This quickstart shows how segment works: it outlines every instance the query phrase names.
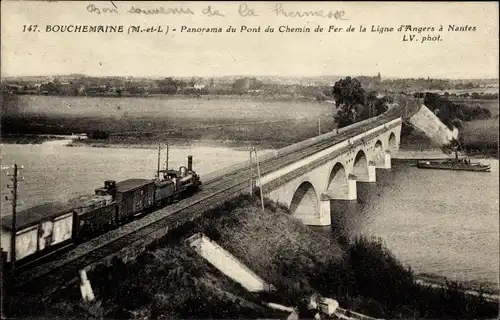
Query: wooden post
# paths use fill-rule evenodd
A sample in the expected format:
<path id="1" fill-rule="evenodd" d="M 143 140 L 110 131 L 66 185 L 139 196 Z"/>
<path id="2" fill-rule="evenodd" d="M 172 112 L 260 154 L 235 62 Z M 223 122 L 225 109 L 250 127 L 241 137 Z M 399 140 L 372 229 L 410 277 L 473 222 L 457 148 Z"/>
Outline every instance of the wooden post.
<path id="1" fill-rule="evenodd" d="M 12 209 L 11 228 L 11 247 L 10 251 L 11 259 L 11 268 L 13 272 L 15 267 L 16 253 L 16 221 L 18 190 L 18 171 L 19 169 L 16 163 L 13 165 L 14 171 L 11 178 L 12 183 L 11 187 L 10 185 L 6 186 L 11 189 L 12 197 L 9 199 L 8 195 L 4 198 L 7 200 L 11 200 Z M 11 174 L 6 174 L 9 175 Z"/>
<path id="2" fill-rule="evenodd" d="M 260 197 L 261 201 L 262 211 L 265 211 L 264 204 L 262 189 L 262 183 L 260 171 L 259 162 L 257 152 L 254 146 L 254 151 L 256 159 L 258 176 L 259 182 L 259 187 Z"/>
<path id="3" fill-rule="evenodd" d="M 159 143 L 158 148 L 158 153 L 157 170 L 157 176 L 156 174 L 158 181 L 160 178 L 159 172 L 160 170 L 160 163 L 161 147 Z"/>
<path id="4" fill-rule="evenodd" d="M 167 141 L 166 159 L 165 168 L 166 172 L 168 169 L 169 152 L 169 145 Z"/>
<path id="5" fill-rule="evenodd" d="M 0 315 L 1 319 L 6 319 L 5 312 L 5 297 L 7 296 L 6 289 L 7 287 L 5 283 L 6 279 L 7 279 L 6 274 L 5 266 L 7 259 L 7 253 L 1 250 L 0 255 L 0 307 Z"/>
<path id="6" fill-rule="evenodd" d="M 254 195 L 253 194 L 253 184 L 252 167 L 252 154 L 253 150 L 251 146 L 250 148 L 249 157 L 250 155 L 249 164 L 249 188 L 250 196 Z"/>

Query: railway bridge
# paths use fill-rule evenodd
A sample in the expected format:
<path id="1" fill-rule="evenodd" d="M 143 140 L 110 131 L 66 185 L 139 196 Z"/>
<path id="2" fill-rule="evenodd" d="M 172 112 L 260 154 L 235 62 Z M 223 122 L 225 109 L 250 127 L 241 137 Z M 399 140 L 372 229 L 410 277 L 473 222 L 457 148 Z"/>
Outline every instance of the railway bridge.
<path id="1" fill-rule="evenodd" d="M 330 225 L 330 200 L 335 199 L 356 200 L 356 183 L 368 183 L 376 181 L 376 168 L 390 168 L 390 152 L 398 149 L 402 124 L 401 109 L 395 105 L 382 115 L 295 144 L 258 157 L 259 171 L 248 161 L 202 177 L 203 183 L 202 190 L 193 196 L 163 208 L 100 236 L 79 245 L 64 253 L 16 270 L 10 281 L 13 285 L 14 292 L 35 293 L 43 292 L 47 300 L 54 293 L 78 279 L 80 270 L 91 270 L 99 265 L 111 264 L 114 258 L 118 258 L 125 262 L 133 260 L 151 244 L 164 237 L 172 230 L 198 218 L 208 211 L 217 208 L 226 201 L 248 193 L 251 185 L 262 186 L 261 191 L 268 197 L 284 204 L 299 218 L 307 224 L 314 225 Z"/>
<path id="2" fill-rule="evenodd" d="M 307 225 L 331 225 L 330 206 L 330 200 L 357 200 L 357 183 L 370 183 L 376 181 L 376 169 L 391 169 L 391 152 L 399 149 L 400 136 L 402 122 L 399 117 L 364 132 L 307 156 L 295 162 L 279 168 L 262 176 L 258 184 L 262 183 L 262 190 L 267 197 L 287 206 L 294 215 Z"/>

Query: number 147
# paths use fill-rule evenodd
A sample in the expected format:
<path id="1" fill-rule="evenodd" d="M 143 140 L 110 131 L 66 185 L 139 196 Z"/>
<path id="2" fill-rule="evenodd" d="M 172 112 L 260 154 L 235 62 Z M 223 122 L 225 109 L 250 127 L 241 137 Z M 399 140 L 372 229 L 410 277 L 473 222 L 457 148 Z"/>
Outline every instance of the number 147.
<path id="1" fill-rule="evenodd" d="M 37 27 L 39 26 L 36 25 L 23 25 L 23 32 L 35 32 L 37 31 Z"/>

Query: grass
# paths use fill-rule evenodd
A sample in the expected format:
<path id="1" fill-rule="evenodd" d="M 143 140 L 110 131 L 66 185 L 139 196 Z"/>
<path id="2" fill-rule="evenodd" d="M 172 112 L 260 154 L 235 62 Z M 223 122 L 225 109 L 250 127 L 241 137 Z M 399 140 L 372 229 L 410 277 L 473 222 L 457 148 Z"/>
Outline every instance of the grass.
<path id="1" fill-rule="evenodd" d="M 40 144 L 49 141 L 56 140 L 60 140 L 64 138 L 62 138 L 57 136 L 53 136 L 47 135 L 49 136 L 31 135 L 19 135 L 5 134 L 7 135 L 2 135 L 1 140 L 2 143 L 13 144 Z"/>
<path id="2" fill-rule="evenodd" d="M 309 118 L 293 119 L 240 121 L 225 119 L 200 119 L 195 121 L 191 119 L 179 119 L 139 117 L 140 118 L 121 119 L 82 117 L 78 118 L 62 116 L 54 116 L 32 117 L 4 119 L 9 123 L 3 126 L 8 132 L 67 134 L 86 132 L 97 130 L 110 132 L 109 139 L 91 139 L 75 142 L 76 144 L 109 146 L 118 145 L 150 144 L 159 141 L 171 141 L 183 143 L 194 141 L 216 141 L 220 143 L 240 145 L 245 144 L 252 144 L 267 148 L 274 147 L 281 147 L 313 137 L 318 134 L 318 120 Z M 325 116 L 321 123 L 322 133 L 335 129 L 336 125 L 333 118 Z"/>
<path id="3" fill-rule="evenodd" d="M 177 243 L 153 249 L 139 256 L 136 261 L 126 264 L 116 259 L 111 267 L 101 267 L 90 272 L 88 276 L 92 284 L 97 300 L 91 303 L 82 302 L 79 290 L 76 286 L 72 287 L 58 300 L 52 301 L 49 305 L 40 302 L 40 297 L 31 297 L 19 300 L 14 305 L 14 317 L 70 319 L 139 319 L 143 318 L 164 319 L 211 318 L 234 319 L 243 317 L 261 318 L 277 314 L 261 304 L 257 297 L 248 292 L 239 285 L 222 274 L 183 243 Z"/>
<path id="4" fill-rule="evenodd" d="M 242 96 L 212 96 L 199 98 L 182 96 L 158 96 L 142 98 L 73 97 L 38 96 L 20 96 L 17 105 L 17 112 L 22 115 L 49 116 L 71 116 L 79 118 L 111 118 L 117 120 L 135 118 L 157 118 L 202 120 L 207 119 L 228 119 L 233 121 L 244 120 L 268 120 L 291 119 L 300 117 L 313 118 L 322 113 L 331 113 L 331 104 L 318 102 L 306 99 L 279 100 L 262 97 Z"/>
<path id="5" fill-rule="evenodd" d="M 278 101 L 252 97 L 206 97 L 200 98 L 178 97 L 173 99 L 169 97 L 145 98 L 119 98 L 55 97 L 22 96 L 19 104 L 18 113 L 11 113 L 2 118 L 2 131 L 10 133 L 65 134 L 91 132 L 96 130 L 105 131 L 110 134 L 108 139 L 98 140 L 89 139 L 74 143 L 97 146 L 132 145 L 145 145 L 160 141 L 173 141 L 181 144 L 196 141 L 215 141 L 220 144 L 231 145 L 250 144 L 268 148 L 278 148 L 318 135 L 318 118 L 321 119 L 321 133 L 335 129 L 336 125 L 332 115 L 334 111 L 332 104 L 300 99 L 285 101 Z"/>
<path id="6" fill-rule="evenodd" d="M 487 109 L 490 111 L 493 118 L 499 115 L 499 100 L 485 100 L 463 99 L 448 99 L 451 101 L 455 103 L 469 105 L 467 106 L 474 107 L 479 106 Z"/>
<path id="7" fill-rule="evenodd" d="M 465 295 L 461 286 L 455 283 L 448 283 L 442 288 L 416 284 L 414 272 L 400 263 L 379 239 L 370 239 L 362 237 L 351 238 L 341 233 L 337 240 L 317 233 L 291 216 L 286 208 L 269 200 L 265 200 L 265 212 L 261 211 L 258 197 L 243 196 L 230 201 L 211 211 L 204 217 L 177 230 L 151 247 L 135 261 L 126 265 L 116 260 L 111 268 L 102 268 L 89 273 L 98 301 L 90 306 L 79 302 L 79 289 L 74 287 L 71 294 L 66 294 L 65 299 L 50 305 L 41 305 L 26 299 L 18 302 L 15 309 L 19 316 L 69 319 L 140 318 L 272 318 L 271 314 L 260 304 L 259 299 L 264 297 L 274 302 L 297 306 L 314 292 L 337 299 L 343 307 L 375 317 L 394 318 L 494 318 L 498 313 L 498 303 L 487 300 L 483 297 Z M 182 239 L 193 232 L 203 232 L 278 289 L 278 294 L 257 297 L 224 276 L 186 246 Z"/>
<path id="8" fill-rule="evenodd" d="M 262 212 L 258 201 L 243 198 L 230 212 L 222 211 L 219 217 L 198 225 L 199 230 L 203 231 L 268 281 L 277 287 L 285 304 L 293 304 L 314 292 L 335 298 L 345 307 L 376 317 L 408 317 L 417 314 L 427 318 L 460 317 L 467 318 L 471 316 L 484 317 L 496 315 L 498 308 L 497 304 L 488 302 L 481 297 L 470 297 L 463 294 L 458 284 L 450 283 L 443 290 L 415 284 L 416 278 L 412 270 L 402 265 L 386 247 L 380 239 L 370 239 L 362 237 L 350 239 L 348 235 L 340 234 L 337 240 L 319 235 L 290 216 L 287 209 L 271 201 L 265 202 L 266 212 Z M 460 302 L 461 307 L 457 308 L 454 302 Z"/>
<path id="9" fill-rule="evenodd" d="M 470 153 L 485 153 L 494 156 L 498 158 L 499 138 L 498 134 L 499 130 L 499 118 L 494 119 L 482 120 L 476 120 L 463 123 L 463 127 L 460 131 L 460 135 L 462 138 L 465 149 Z"/>

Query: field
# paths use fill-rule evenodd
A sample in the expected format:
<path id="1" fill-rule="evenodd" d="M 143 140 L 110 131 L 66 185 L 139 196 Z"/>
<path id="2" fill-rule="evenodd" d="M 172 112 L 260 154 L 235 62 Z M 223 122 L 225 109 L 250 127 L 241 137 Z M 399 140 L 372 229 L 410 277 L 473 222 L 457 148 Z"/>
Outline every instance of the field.
<path id="1" fill-rule="evenodd" d="M 247 96 L 243 97 L 235 96 L 224 97 L 202 96 L 198 98 L 177 96 L 176 97 L 160 96 L 129 98 L 83 97 L 21 96 L 20 112 L 31 115 L 48 116 L 55 115 L 64 116 L 110 118 L 119 120 L 129 118 L 149 118 L 162 117 L 170 119 L 200 119 L 205 121 L 209 119 L 252 120 L 271 120 L 305 118 L 315 118 L 319 115 L 326 114 L 331 114 L 331 105 L 326 103 L 320 104 L 312 100 L 302 99 L 279 101 L 264 98 Z"/>
<path id="2" fill-rule="evenodd" d="M 477 120 L 469 122 L 464 122 L 463 128 L 461 129 L 460 134 L 463 137 L 465 148 L 473 153 L 477 152 L 486 153 L 496 157 L 498 157 L 499 135 L 499 122 L 498 117 L 494 119 L 482 120 Z"/>
<path id="3" fill-rule="evenodd" d="M 460 135 L 463 139 L 465 147 L 470 153 L 485 153 L 492 156 L 498 157 L 498 142 L 499 138 L 498 134 L 499 130 L 499 100 L 481 100 L 459 99 L 453 99 L 452 101 L 456 103 L 462 103 L 474 107 L 478 106 L 489 109 L 493 119 L 479 120 L 475 120 L 468 122 L 463 122 L 463 128 L 460 129 Z"/>
<path id="4" fill-rule="evenodd" d="M 9 120 L 9 132 L 67 134 L 100 130 L 110 132 L 110 138 L 106 141 L 86 141 L 81 143 L 94 144 L 141 144 L 161 140 L 207 140 L 225 142 L 249 143 L 277 147 L 300 141 L 318 134 L 318 118 L 321 118 L 322 133 L 336 128 L 333 118 L 334 106 L 330 103 L 304 99 L 280 100 L 261 98 L 232 96 L 228 97 L 173 97 L 160 96 L 141 98 L 107 98 L 22 96 L 19 106 L 19 113 Z"/>
<path id="5" fill-rule="evenodd" d="M 498 87 L 488 87 L 486 88 L 482 88 L 462 89 L 455 89 L 435 90 L 426 90 L 424 91 L 430 92 L 443 93 L 447 92 L 451 94 L 453 93 L 458 94 L 470 93 L 469 94 L 476 92 L 480 93 L 482 92 L 486 94 L 491 94 L 498 93 L 499 89 Z"/>
<path id="6" fill-rule="evenodd" d="M 493 118 L 499 115 L 499 100 L 485 100 L 463 99 L 450 99 L 451 102 L 462 104 L 469 105 L 467 106 L 474 107 L 479 106 L 488 109 L 491 113 Z"/>

